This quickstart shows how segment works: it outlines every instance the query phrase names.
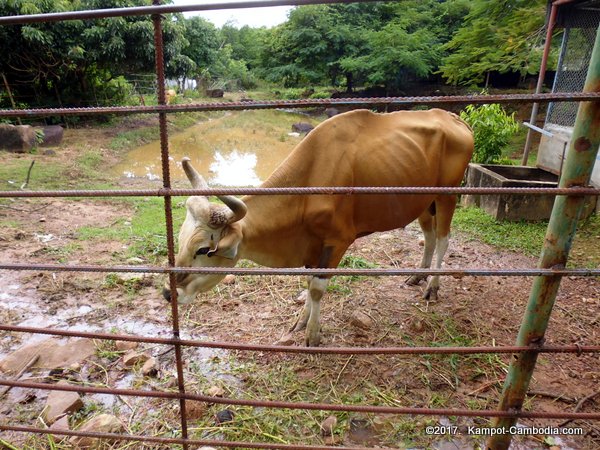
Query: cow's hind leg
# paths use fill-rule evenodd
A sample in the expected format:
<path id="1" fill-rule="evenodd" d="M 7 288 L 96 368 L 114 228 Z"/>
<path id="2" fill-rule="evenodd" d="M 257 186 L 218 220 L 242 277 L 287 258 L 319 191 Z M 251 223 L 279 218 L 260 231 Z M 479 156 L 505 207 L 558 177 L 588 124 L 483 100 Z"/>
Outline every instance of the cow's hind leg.
<path id="1" fill-rule="evenodd" d="M 428 269 L 430 268 L 436 246 L 436 233 L 434 225 L 435 220 L 430 210 L 426 210 L 418 219 L 419 223 L 424 235 L 424 249 L 421 263 L 419 267 L 424 269 Z M 417 285 L 423 280 L 427 279 L 427 275 L 413 275 L 406 280 L 406 284 L 411 285 Z"/>
<path id="2" fill-rule="evenodd" d="M 441 269 L 444 257 L 449 245 L 449 241 L 450 227 L 457 200 L 456 196 L 443 195 L 436 199 L 435 231 L 436 241 L 436 252 L 435 269 Z M 424 298 L 432 301 L 436 301 L 438 297 L 438 293 L 440 282 L 440 275 L 435 275 L 430 278 L 423 296 Z"/>

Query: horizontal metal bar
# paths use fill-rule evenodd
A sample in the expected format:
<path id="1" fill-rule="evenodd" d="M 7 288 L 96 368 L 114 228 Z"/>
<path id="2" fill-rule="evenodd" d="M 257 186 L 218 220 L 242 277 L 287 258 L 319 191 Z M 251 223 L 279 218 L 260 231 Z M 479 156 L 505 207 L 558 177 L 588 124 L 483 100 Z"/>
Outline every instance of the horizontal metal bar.
<path id="1" fill-rule="evenodd" d="M 578 101 L 597 101 L 600 97 L 600 93 L 590 92 L 577 92 L 569 93 L 557 92 L 538 94 L 513 94 L 507 95 L 501 94 L 469 96 L 430 96 L 355 98 L 335 99 L 319 99 L 234 102 L 204 103 L 169 105 L 73 108 L 6 109 L 0 110 L 0 117 L 32 117 L 110 114 L 120 115 L 140 113 L 144 114 L 161 112 L 170 113 L 200 111 L 238 110 L 310 108 L 344 106 L 400 106 L 426 104 L 431 105 L 502 103 L 515 103 L 536 102 L 540 103 Z"/>
<path id="2" fill-rule="evenodd" d="M 255 344 L 249 344 L 226 342 L 153 337 L 107 333 L 76 331 L 46 328 L 17 326 L 0 324 L 0 331 L 10 332 L 31 333 L 67 337 L 74 337 L 105 340 L 137 342 L 150 344 L 173 345 L 177 344 L 182 346 L 223 349 L 227 350 L 311 354 L 347 354 L 364 355 L 385 354 L 392 355 L 451 354 L 510 354 L 534 351 L 538 353 L 571 353 L 579 355 L 586 353 L 600 353 L 600 345 L 544 345 L 536 347 L 514 346 L 432 347 L 307 347 Z"/>
<path id="3" fill-rule="evenodd" d="M 336 450 L 372 450 L 371 447 L 354 447 L 308 445 L 249 442 L 202 439 L 167 438 L 163 437 L 128 434 L 105 433 L 74 430 L 67 430 L 11 425 L 4 425 L 0 424 L 0 430 L 29 433 L 50 434 L 60 436 L 77 436 L 104 439 L 112 441 L 122 441 L 154 443 L 166 445 L 171 444 L 189 445 L 200 446 L 207 446 L 217 448 L 225 447 L 228 448 L 244 448 L 290 450 L 332 450 L 333 447 Z M 393 450 L 392 448 L 382 447 L 378 447 L 378 449 L 385 450 Z"/>
<path id="4" fill-rule="evenodd" d="M 74 20 L 96 19 L 131 16 L 154 15 L 200 11 L 205 11 L 239 9 L 285 6 L 295 6 L 319 4 L 351 3 L 347 0 L 255 0 L 251 1 L 194 4 L 188 5 L 162 5 L 118 8 L 74 11 L 0 17 L 0 25 L 9 25 L 42 22 L 52 22 Z M 353 3 L 362 3 L 373 2 L 381 0 L 352 0 Z"/>
<path id="5" fill-rule="evenodd" d="M 272 188 L 250 187 L 228 187 L 224 188 L 190 189 L 171 189 L 163 188 L 155 190 L 69 190 L 17 191 L 0 191 L 0 198 L 74 197 L 141 197 L 188 196 L 197 195 L 206 196 L 229 195 L 393 195 L 438 195 L 442 194 L 455 195 L 529 195 L 533 196 L 546 195 L 586 196 L 600 195 L 600 189 L 588 187 L 555 188 L 531 187 L 390 187 L 292 187 Z"/>
<path id="6" fill-rule="evenodd" d="M 17 432 L 30 433 L 50 434 L 60 436 L 78 436 L 109 440 L 112 441 L 122 441 L 156 443 L 165 445 L 174 444 L 184 445 L 205 446 L 219 448 L 223 447 L 230 448 L 241 448 L 289 450 L 332 450 L 333 447 L 336 450 L 372 450 L 372 447 L 337 447 L 312 445 L 289 444 L 231 441 L 204 439 L 196 439 L 170 438 L 129 434 L 105 433 L 74 430 L 67 430 L 11 425 L 4 425 L 0 424 L 0 430 Z M 392 448 L 382 447 L 377 449 L 386 450 L 393 450 Z"/>
<path id="7" fill-rule="evenodd" d="M 551 138 L 554 137 L 554 134 L 544 129 L 534 125 L 528 122 L 523 122 L 523 125 L 528 128 L 544 135 Z"/>
<path id="8" fill-rule="evenodd" d="M 196 274 L 273 275 L 308 276 L 353 276 L 357 275 L 376 276 L 434 275 L 460 277 L 473 276 L 499 276 L 503 277 L 514 276 L 524 277 L 537 276 L 570 276 L 585 277 L 600 276 L 600 269 L 574 268 L 576 269 L 558 267 L 554 268 L 493 269 L 422 269 L 383 268 L 363 269 L 339 268 L 275 268 L 261 267 L 251 268 L 229 267 L 174 267 L 152 266 L 124 266 L 74 265 L 30 263 L 14 263 L 0 262 L 0 270 L 70 272 L 91 272 L 108 273 L 113 272 L 166 274 L 171 273 Z"/>
<path id="9" fill-rule="evenodd" d="M 255 400 L 251 400 L 175 392 L 104 388 L 91 386 L 40 383 L 6 380 L 0 379 L 0 385 L 14 387 L 45 390 L 76 392 L 84 394 L 106 394 L 152 398 L 193 400 L 208 403 L 266 408 L 278 408 L 308 410 L 388 414 L 440 416 L 539 418 L 556 419 L 570 419 L 574 420 L 583 419 L 600 420 L 600 412 L 592 413 L 546 412 L 523 411 L 475 410 L 465 409 L 400 407 L 315 403 Z"/>

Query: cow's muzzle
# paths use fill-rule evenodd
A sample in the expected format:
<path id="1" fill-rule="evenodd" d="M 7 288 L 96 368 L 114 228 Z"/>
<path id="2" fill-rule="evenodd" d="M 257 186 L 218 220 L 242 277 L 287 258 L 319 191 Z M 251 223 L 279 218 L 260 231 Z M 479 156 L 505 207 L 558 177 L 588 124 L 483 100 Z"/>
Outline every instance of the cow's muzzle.
<path id="1" fill-rule="evenodd" d="M 167 288 L 163 287 L 162 294 L 166 301 L 170 303 L 171 301 L 171 290 Z"/>

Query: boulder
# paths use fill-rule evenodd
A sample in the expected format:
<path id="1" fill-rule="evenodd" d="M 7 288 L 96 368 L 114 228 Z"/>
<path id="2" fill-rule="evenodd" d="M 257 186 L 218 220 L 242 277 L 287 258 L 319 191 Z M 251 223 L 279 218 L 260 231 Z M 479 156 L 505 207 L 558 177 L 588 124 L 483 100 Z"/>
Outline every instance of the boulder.
<path id="1" fill-rule="evenodd" d="M 64 135 L 64 129 L 59 125 L 51 125 L 40 128 L 43 133 L 43 138 L 40 144 L 43 147 L 57 146 L 61 143 Z"/>
<path id="2" fill-rule="evenodd" d="M 339 114 L 341 112 L 336 108 L 332 107 L 325 109 L 325 114 L 326 114 L 328 118 L 330 118 L 334 116 Z"/>
<path id="3" fill-rule="evenodd" d="M 77 392 L 63 391 L 52 391 L 48 396 L 44 410 L 44 417 L 47 424 L 52 424 L 58 420 L 61 417 L 69 413 L 75 412 L 81 409 L 84 405 L 82 400 Z M 61 380 L 57 385 L 69 385 L 69 383 Z"/>
<path id="4" fill-rule="evenodd" d="M 308 123 L 300 122 L 292 125 L 292 131 L 302 133 L 308 133 L 315 128 L 314 127 L 314 126 Z"/>
<path id="5" fill-rule="evenodd" d="M 69 431 L 70 429 L 68 417 L 65 415 L 59 419 L 49 427 L 50 430 L 59 431 Z M 59 442 L 67 437 L 61 434 L 52 434 L 55 441 Z"/>
<path id="6" fill-rule="evenodd" d="M 142 372 L 144 376 L 148 376 L 152 377 L 157 375 L 159 370 L 159 365 L 157 359 L 153 357 L 150 357 L 149 359 L 145 361 L 142 367 Z"/>
<path id="7" fill-rule="evenodd" d="M 123 366 L 128 367 L 132 367 L 138 364 L 143 364 L 150 359 L 150 355 L 144 352 L 138 352 L 131 350 L 123 356 L 122 360 Z"/>
<path id="8" fill-rule="evenodd" d="M 114 433 L 118 433 L 124 429 L 123 425 L 116 416 L 108 414 L 101 414 L 94 417 L 84 424 L 78 431 L 85 432 Z M 69 441 L 75 449 L 89 449 L 98 448 L 102 441 L 99 439 L 88 437 L 73 436 Z"/>
<path id="9" fill-rule="evenodd" d="M 207 89 L 206 92 L 207 96 L 213 98 L 222 98 L 224 95 L 224 90 L 222 89 Z"/>
<path id="10" fill-rule="evenodd" d="M 29 125 L 17 126 L 6 124 L 0 124 L 0 149 L 8 150 L 15 153 L 25 153 L 30 151 L 36 145 L 36 136 L 35 129 Z"/>
<path id="11" fill-rule="evenodd" d="M 369 330 L 374 326 L 374 322 L 372 318 L 365 313 L 360 311 L 355 311 L 351 317 L 350 322 L 355 327 L 365 330 Z"/>

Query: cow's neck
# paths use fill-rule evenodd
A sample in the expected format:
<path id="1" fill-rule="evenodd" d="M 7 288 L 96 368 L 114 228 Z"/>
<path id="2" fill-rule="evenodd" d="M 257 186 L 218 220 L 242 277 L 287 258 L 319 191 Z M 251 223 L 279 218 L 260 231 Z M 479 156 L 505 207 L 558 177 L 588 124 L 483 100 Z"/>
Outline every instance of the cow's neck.
<path id="1" fill-rule="evenodd" d="M 243 237 L 239 250 L 241 259 L 249 259 L 261 265 L 272 267 L 299 266 L 303 264 L 299 254 L 304 241 L 303 228 L 299 222 L 298 215 L 302 202 L 300 196 L 271 196 L 259 195 L 246 197 L 244 200 L 248 209 L 246 216 L 241 221 Z"/>

